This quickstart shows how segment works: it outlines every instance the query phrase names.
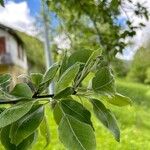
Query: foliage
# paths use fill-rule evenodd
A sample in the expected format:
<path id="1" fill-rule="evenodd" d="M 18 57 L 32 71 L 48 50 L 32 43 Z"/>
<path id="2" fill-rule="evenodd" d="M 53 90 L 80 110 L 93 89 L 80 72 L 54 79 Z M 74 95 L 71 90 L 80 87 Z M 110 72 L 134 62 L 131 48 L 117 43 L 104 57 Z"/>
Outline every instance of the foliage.
<path id="1" fill-rule="evenodd" d="M 17 83 L 10 92 L 9 89 L 11 76 L 7 74 L 0 76 L 1 80 L 0 85 L 0 103 L 8 106 L 4 109 L 1 109 L 0 118 L 1 137 L 1 141 L 4 147 L 9 150 L 13 147 L 16 149 L 26 149 L 31 146 L 34 140 L 34 137 L 39 129 L 42 129 L 43 134 L 49 135 L 49 129 L 45 116 L 45 106 L 50 104 L 52 105 L 54 118 L 58 126 L 59 139 L 67 149 L 83 149 L 92 150 L 96 149 L 96 143 L 94 131 L 94 126 L 91 119 L 91 112 L 79 100 L 79 98 L 84 99 L 84 101 L 93 107 L 94 113 L 98 119 L 107 129 L 111 131 L 117 141 L 120 141 L 120 131 L 114 115 L 104 102 L 105 101 L 116 106 L 125 106 L 131 104 L 130 99 L 121 95 L 116 92 L 114 77 L 111 68 L 106 64 L 103 61 L 100 50 L 94 51 L 86 51 L 88 57 L 83 61 L 78 58 L 79 53 L 83 58 L 85 54 L 83 54 L 78 51 L 69 56 L 64 56 L 61 62 L 57 63 L 52 66 L 43 74 L 36 73 L 29 75 L 27 83 Z M 92 84 L 90 90 L 87 83 L 86 86 L 81 86 L 82 81 L 86 78 L 89 73 L 93 73 Z M 55 90 L 54 94 L 47 94 L 47 89 L 52 81 L 55 82 Z M 45 136 L 47 147 L 49 143 L 49 136 Z M 40 127 L 44 125 L 45 131 Z M 28 145 L 24 144 L 28 141 Z M 11 106 L 7 105 L 5 104 L 11 104 Z"/>
<path id="2" fill-rule="evenodd" d="M 128 43 L 123 40 L 128 37 L 132 37 L 136 34 L 136 30 L 143 27 L 145 25 L 141 22 L 135 26 L 133 18 L 129 18 L 127 15 L 132 14 L 138 17 L 148 19 L 148 12 L 147 8 L 142 5 L 138 2 L 137 3 L 131 0 L 87 0 L 89 1 L 82 0 L 78 1 L 74 0 L 69 1 L 67 0 L 57 0 L 53 1 L 49 0 L 46 0 L 48 5 L 50 9 L 57 17 L 60 21 L 60 25 L 55 33 L 60 34 L 65 34 L 70 39 L 71 43 L 71 50 L 92 49 L 96 49 L 102 46 L 103 50 L 103 53 L 107 60 L 111 61 L 114 56 L 118 52 L 122 52 Z M 127 14 L 126 15 L 125 23 L 121 24 L 119 22 L 120 17 L 121 13 Z"/>
<path id="3" fill-rule="evenodd" d="M 95 129 L 95 133 L 97 144 L 97 150 L 101 149 L 104 150 L 133 150 L 150 149 L 150 145 L 149 141 L 150 139 L 149 133 L 150 125 L 150 108 L 149 110 L 150 102 L 150 94 L 149 96 L 147 95 L 150 90 L 150 88 L 147 86 L 137 83 L 128 82 L 123 80 L 116 80 L 116 84 L 117 88 L 120 93 L 129 96 L 127 97 L 132 97 L 133 102 L 134 102 L 132 107 L 128 106 L 129 107 L 120 108 L 113 106 L 111 108 L 115 114 L 116 117 L 118 121 L 121 132 L 121 138 L 120 143 L 116 142 L 112 137 L 110 132 L 100 124 L 94 115 L 92 115 L 92 121 Z M 57 134 L 57 128 L 56 124 L 53 120 L 53 118 L 52 113 L 48 109 L 47 114 L 49 119 L 49 125 L 51 129 L 51 144 L 45 149 L 48 150 L 66 150 L 63 146 L 59 141 Z M 41 146 L 45 143 L 44 138 L 40 137 L 40 138 L 37 143 L 33 146 L 33 150 L 41 150 Z M 92 107 L 85 101 L 83 101 L 84 105 L 85 106 L 90 110 L 92 110 Z"/>
<path id="4" fill-rule="evenodd" d="M 4 6 L 4 0 L 0 0 L 0 5 Z"/>
<path id="5" fill-rule="evenodd" d="M 40 40 L 35 37 L 31 36 L 19 31 L 15 31 L 18 36 L 19 36 L 22 41 L 23 41 L 27 56 L 28 59 L 29 69 L 31 72 L 37 72 L 35 71 L 43 72 L 45 70 L 44 65 L 44 48 L 43 44 Z M 41 58 L 39 59 L 38 60 L 37 62 L 37 57 L 38 58 Z"/>
<path id="6" fill-rule="evenodd" d="M 148 75 L 147 73 L 149 72 L 147 71 L 150 66 L 150 60 L 149 62 L 150 54 L 150 49 L 148 48 L 143 48 L 143 47 L 139 49 L 136 53 L 133 60 L 130 71 L 128 75 L 128 79 L 129 79 L 133 81 L 141 82 L 142 83 L 146 82 Z"/>
<path id="7" fill-rule="evenodd" d="M 1 142 L 6 149 L 9 150 L 15 149 L 22 150 L 28 149 L 34 142 L 39 129 L 41 134 L 45 135 L 46 145 L 48 147 L 50 140 L 50 136 L 48 124 L 46 120 L 45 107 L 50 104 L 52 105 L 54 119 L 58 126 L 58 130 L 59 138 L 62 143 L 67 149 L 92 150 L 96 149 L 96 141 L 93 122 L 91 118 L 91 111 L 92 109 L 99 122 L 101 122 L 113 135 L 117 141 L 120 141 L 120 130 L 115 116 L 110 109 L 112 108 L 111 104 L 115 106 L 122 106 L 131 105 L 131 99 L 118 93 L 117 92 L 113 72 L 109 64 L 110 59 L 119 51 L 122 51 L 126 44 L 120 40 L 135 34 L 135 29 L 145 25 L 141 24 L 135 28 L 130 20 L 127 21 L 128 29 L 121 33 L 121 28 L 115 21 L 120 14 L 119 8 L 123 1 L 115 0 L 109 1 L 105 0 L 98 3 L 91 1 L 81 1 L 77 2 L 74 0 L 72 1 L 50 1 L 50 8 L 59 15 L 64 22 L 67 31 L 76 33 L 73 45 L 78 51 L 69 56 L 65 55 L 61 62 L 57 63 L 50 67 L 48 71 L 43 74 L 38 73 L 30 74 L 27 83 L 18 83 L 10 91 L 10 86 L 11 76 L 7 74 L 1 76 L 0 87 L 0 103 L 6 107 L 1 108 L 0 114 Z M 148 13 L 146 8 L 137 3 L 134 10 L 136 15 L 141 17 L 145 16 L 148 20 Z M 48 94 L 47 89 L 52 82 L 56 84 L 54 94 Z M 95 51 L 87 50 L 82 52 L 80 51 L 81 45 L 89 49 L 89 45 L 92 49 L 99 48 L 99 49 Z M 90 81 L 86 84 L 82 85 L 83 82 L 89 74 L 93 75 Z M 132 1 L 128 0 L 128 2 L 132 4 Z M 89 109 L 88 105 L 93 108 Z M 85 101 L 87 105 L 83 105 Z M 81 43 L 77 44 L 82 39 Z M 98 47 L 103 47 L 102 49 Z"/>
<path id="8" fill-rule="evenodd" d="M 126 77 L 131 67 L 131 62 L 126 60 L 118 59 L 120 58 L 114 58 L 116 59 L 112 60 L 111 65 L 114 72 L 115 76 L 121 78 Z"/>
<path id="9" fill-rule="evenodd" d="M 110 150 L 132 150 L 133 148 L 137 150 L 145 149 L 149 149 L 150 148 L 150 144 L 149 142 L 150 138 L 149 134 L 150 122 L 150 113 L 149 104 L 150 94 L 148 97 L 148 92 L 150 89 L 149 87 L 138 83 L 133 83 L 122 80 L 117 79 L 116 84 L 118 91 L 122 94 L 124 94 L 132 98 L 134 102 L 133 107 L 128 106 L 128 107 L 121 108 L 115 107 L 111 107 L 118 121 L 121 132 L 121 138 L 120 143 L 116 142 L 112 137 L 111 133 L 99 123 L 95 116 L 93 114 L 91 117 L 94 127 L 95 131 L 95 135 L 97 143 L 97 149 Z M 65 150 L 65 149 L 61 143 L 58 138 L 57 126 L 53 118 L 53 114 L 51 110 L 50 111 L 49 106 L 47 106 L 46 110 L 46 114 L 48 121 L 48 125 L 52 134 L 50 136 L 51 142 L 48 147 L 45 148 L 45 150 Z M 38 135 L 38 141 L 33 145 L 32 150 L 41 150 L 42 146 L 46 144 L 45 137 L 47 137 L 39 132 Z M 85 101 L 83 101 L 84 106 L 86 106 L 89 110 L 93 110 L 92 109 L 91 105 Z M 0 143 L 0 150 L 4 150 L 3 146 Z"/>
<path id="10" fill-rule="evenodd" d="M 149 142 L 150 138 L 149 134 L 150 124 L 150 108 L 149 110 L 150 103 L 149 98 L 150 100 L 150 95 L 148 96 L 147 94 L 150 89 L 149 87 L 138 83 L 133 83 L 122 80 L 117 80 L 116 83 L 117 88 L 120 93 L 123 94 L 127 95 L 128 97 L 132 97 L 132 98 L 134 102 L 133 107 L 128 106 L 128 107 L 121 108 L 115 107 L 111 107 L 111 108 L 115 114 L 116 117 L 119 122 L 119 126 L 121 131 L 121 140 L 119 144 L 112 138 L 111 133 L 106 130 L 106 129 L 102 127 L 104 126 L 99 124 L 98 120 L 96 119 L 94 115 L 92 115 L 92 120 L 94 125 L 97 144 L 97 149 L 110 150 L 131 150 L 135 149 L 137 150 L 146 149 L 150 149 L 150 144 Z M 59 141 L 57 134 L 57 128 L 56 124 L 53 120 L 53 117 L 51 112 L 48 107 L 47 113 L 49 122 L 49 125 L 51 129 L 51 144 L 45 149 L 48 150 L 65 150 L 62 145 Z M 40 135 L 38 142 L 33 146 L 33 150 L 41 150 L 41 146 L 45 144 L 44 138 Z M 84 105 L 90 110 L 92 109 L 90 105 L 88 105 L 84 100 Z"/>
<path id="11" fill-rule="evenodd" d="M 150 67 L 148 67 L 146 71 L 146 78 L 145 83 L 146 83 L 150 84 Z"/>

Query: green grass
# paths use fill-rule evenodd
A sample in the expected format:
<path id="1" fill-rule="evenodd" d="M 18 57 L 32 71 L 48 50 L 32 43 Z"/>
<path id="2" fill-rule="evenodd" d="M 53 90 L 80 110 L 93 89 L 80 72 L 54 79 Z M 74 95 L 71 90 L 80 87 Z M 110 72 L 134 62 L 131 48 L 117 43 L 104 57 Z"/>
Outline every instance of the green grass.
<path id="1" fill-rule="evenodd" d="M 117 91 L 121 93 L 130 97 L 133 101 L 134 102 L 136 103 L 134 104 L 140 104 L 140 105 L 142 104 L 144 106 L 148 106 L 146 107 L 150 106 L 150 86 L 137 83 L 131 83 L 127 81 L 117 80 Z"/>
<path id="2" fill-rule="evenodd" d="M 119 92 L 133 99 L 133 106 L 121 107 L 116 107 L 111 105 L 111 107 L 110 107 L 116 116 L 121 130 L 121 139 L 120 143 L 116 142 L 110 132 L 103 127 L 95 117 L 92 117 L 94 124 L 97 143 L 97 149 L 108 150 L 146 150 L 150 149 L 150 117 L 150 108 L 149 110 L 150 102 L 150 87 L 144 85 L 132 83 L 129 83 L 125 81 L 117 80 L 117 87 Z M 51 141 L 50 145 L 44 150 L 65 150 L 65 149 L 58 139 L 57 131 L 57 127 L 53 119 L 53 118 L 52 114 L 50 110 L 48 110 L 49 124 L 51 131 Z M 44 144 L 44 139 L 40 136 L 37 143 L 33 146 L 32 150 L 42 150 L 45 143 Z M 0 150 L 2 150 L 1 146 Z"/>

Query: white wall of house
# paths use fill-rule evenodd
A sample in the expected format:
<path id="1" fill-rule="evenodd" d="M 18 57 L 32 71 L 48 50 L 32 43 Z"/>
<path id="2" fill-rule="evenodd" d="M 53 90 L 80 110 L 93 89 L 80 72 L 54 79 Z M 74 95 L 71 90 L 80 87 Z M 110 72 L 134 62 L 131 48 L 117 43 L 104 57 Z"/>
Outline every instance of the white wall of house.
<path id="1" fill-rule="evenodd" d="M 19 58 L 18 51 L 18 44 L 14 36 L 13 36 L 9 33 L 8 32 L 1 29 L 0 30 L 0 37 L 5 37 L 5 42 L 6 46 L 5 44 L 6 48 L 6 53 L 10 53 L 11 57 L 11 60 L 12 58 L 14 64 L 22 68 L 26 69 L 28 68 L 27 63 L 27 58 L 25 52 L 25 51 L 21 46 L 20 44 L 19 47 L 21 55 L 23 52 L 22 58 Z"/>

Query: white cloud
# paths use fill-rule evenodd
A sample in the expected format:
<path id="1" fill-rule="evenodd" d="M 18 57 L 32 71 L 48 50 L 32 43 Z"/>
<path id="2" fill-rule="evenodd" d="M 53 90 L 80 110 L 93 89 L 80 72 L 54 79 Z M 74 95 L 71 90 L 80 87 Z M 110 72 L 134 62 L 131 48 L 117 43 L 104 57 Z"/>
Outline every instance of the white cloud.
<path id="1" fill-rule="evenodd" d="M 128 59 L 128 60 L 132 59 L 137 49 L 140 48 L 140 47 L 145 45 L 148 39 L 150 39 L 150 21 L 145 21 L 147 20 L 143 19 L 137 17 L 132 13 L 127 11 L 127 15 L 123 12 L 122 11 L 122 15 L 121 17 L 125 18 L 126 16 L 126 19 L 128 14 L 128 17 L 132 20 L 133 20 L 134 25 L 136 25 L 141 22 L 142 22 L 147 26 L 142 29 L 137 31 L 137 33 L 135 37 L 131 39 L 129 39 L 129 40 L 134 43 L 124 51 L 123 56 L 120 55 L 118 56 L 124 59 Z M 143 4 L 143 6 L 147 7 L 150 12 L 150 0 L 134 0 L 133 2 L 135 3 L 140 2 L 138 3 Z"/>
<path id="2" fill-rule="evenodd" d="M 71 41 L 69 39 L 66 34 L 63 33 L 59 35 L 54 38 L 54 42 L 55 42 L 59 49 L 69 49 L 71 46 Z"/>
<path id="3" fill-rule="evenodd" d="M 34 20 L 34 19 L 30 14 L 30 9 L 28 7 L 27 2 L 24 1 L 20 3 L 16 3 L 12 1 L 8 1 L 8 3 L 6 3 L 5 8 L 4 8 L 0 6 L 0 23 L 8 26 L 14 28 L 18 29 L 18 30 L 26 32 L 30 34 L 33 34 L 34 30 L 34 24 L 33 26 Z"/>

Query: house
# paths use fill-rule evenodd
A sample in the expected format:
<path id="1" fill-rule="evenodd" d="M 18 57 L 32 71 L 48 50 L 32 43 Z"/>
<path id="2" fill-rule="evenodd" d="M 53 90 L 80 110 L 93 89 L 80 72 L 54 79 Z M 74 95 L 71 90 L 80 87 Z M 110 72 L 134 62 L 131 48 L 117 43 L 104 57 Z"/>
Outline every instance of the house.
<path id="1" fill-rule="evenodd" d="M 29 72 L 29 71 L 36 70 L 41 72 L 41 71 L 45 69 L 44 66 L 44 56 L 43 43 L 38 39 L 34 37 L 27 35 L 27 34 L 16 30 L 1 24 L 0 25 L 0 74 L 3 73 L 8 73 L 12 74 L 15 80 L 20 74 L 25 74 Z"/>
<path id="2" fill-rule="evenodd" d="M 11 73 L 12 75 L 15 79 L 16 81 L 16 77 L 20 75 L 21 74 L 27 73 L 28 67 L 27 62 L 27 58 L 25 50 L 23 44 L 23 42 L 19 36 L 10 28 L 3 25 L 0 25 L 0 73 Z"/>

